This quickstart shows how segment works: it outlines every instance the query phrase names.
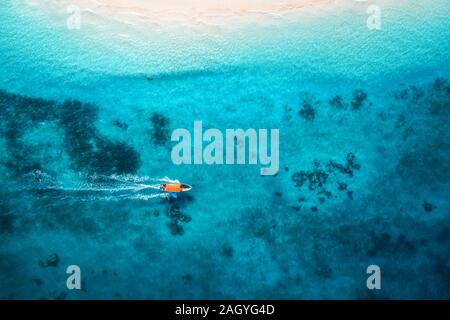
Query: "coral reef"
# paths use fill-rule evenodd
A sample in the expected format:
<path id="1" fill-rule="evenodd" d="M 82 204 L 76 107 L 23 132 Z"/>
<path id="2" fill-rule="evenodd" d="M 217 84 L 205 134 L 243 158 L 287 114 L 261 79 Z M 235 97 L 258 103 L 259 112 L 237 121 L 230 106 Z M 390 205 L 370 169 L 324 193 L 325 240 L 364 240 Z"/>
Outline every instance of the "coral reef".
<path id="1" fill-rule="evenodd" d="M 59 259 L 60 261 L 58 254 L 54 253 L 52 253 L 44 260 L 39 261 L 39 265 L 42 267 L 57 267 L 59 264 Z"/>
<path id="2" fill-rule="evenodd" d="M 299 112 L 299 116 L 307 121 L 311 121 L 315 119 L 316 113 L 315 108 L 314 110 L 313 104 L 310 100 L 306 99 L 302 102 Z"/>
<path id="3" fill-rule="evenodd" d="M 352 109 L 356 110 L 360 109 L 363 105 L 367 98 L 367 94 L 362 90 L 361 89 L 357 89 L 353 91 L 353 99 L 352 97 L 351 105 Z"/>
<path id="4" fill-rule="evenodd" d="M 167 225 L 172 235 L 183 235 L 184 231 L 183 227 L 180 223 L 189 223 L 192 219 L 192 218 L 182 213 L 180 207 L 176 204 L 172 202 L 167 206 L 166 212 L 166 216 L 171 220 L 167 223 Z"/>
<path id="5" fill-rule="evenodd" d="M 230 245 L 223 245 L 221 249 L 221 253 L 224 257 L 228 258 L 232 258 L 234 254 L 234 251 L 232 246 Z"/>
<path id="6" fill-rule="evenodd" d="M 340 95 L 336 95 L 329 100 L 329 104 L 334 107 L 340 108 L 341 109 L 345 107 L 343 99 Z"/>
<path id="7" fill-rule="evenodd" d="M 122 142 L 111 141 L 100 135 L 95 128 L 94 124 L 97 114 L 97 107 L 89 104 L 84 104 L 75 100 L 64 102 L 61 108 L 60 126 L 64 129 L 66 149 L 71 158 L 72 164 L 76 170 L 99 174 L 122 174 L 135 173 L 140 164 L 139 154 L 132 147 Z"/>
<path id="8" fill-rule="evenodd" d="M 368 95 L 367 94 L 364 90 L 360 89 L 356 89 L 352 92 L 352 96 L 349 103 L 345 102 L 341 95 L 335 95 L 330 98 L 328 102 L 329 105 L 338 109 L 347 110 L 347 109 L 354 110 L 358 110 L 365 105 L 368 99 Z"/>
<path id="9" fill-rule="evenodd" d="M 22 136 L 27 129 L 35 126 L 37 122 L 55 122 L 64 132 L 64 144 L 66 151 L 75 170 L 101 174 L 112 174 L 135 173 L 140 164 L 139 154 L 130 146 L 122 142 L 111 141 L 99 133 L 95 126 L 98 111 L 98 107 L 75 100 L 68 100 L 60 104 L 56 102 L 6 93 L 0 90 L 0 119 L 2 123 L 0 129 L 6 140 L 7 151 L 9 158 L 5 164 L 18 177 L 37 170 L 42 170 L 45 162 L 38 162 L 29 154 L 33 154 L 33 149 L 23 141 Z"/>
<path id="10" fill-rule="evenodd" d="M 332 192 L 328 190 L 331 186 L 330 177 L 333 177 L 333 181 L 343 175 L 352 178 L 354 175 L 354 171 L 360 169 L 360 165 L 356 161 L 356 156 L 350 152 L 345 156 L 346 162 L 343 164 L 331 159 L 323 166 L 317 159 L 313 163 L 313 168 L 309 170 L 303 170 L 294 173 L 291 178 L 297 188 L 301 190 L 305 185 L 310 193 L 314 194 L 320 204 L 322 204 L 333 196 Z M 353 191 L 348 190 L 348 184 L 339 180 L 335 182 L 338 186 L 337 191 L 346 191 L 348 198 L 353 199 Z M 318 209 L 318 205 L 315 205 L 311 207 L 311 212 L 316 212 Z M 305 198 L 302 196 L 297 201 L 301 203 L 305 202 Z"/>
<path id="11" fill-rule="evenodd" d="M 128 124 L 120 121 L 121 120 L 115 120 L 114 122 L 113 120 L 113 125 L 123 130 L 127 130 L 128 128 Z"/>
<path id="12" fill-rule="evenodd" d="M 151 141 L 156 145 L 162 146 L 167 144 L 169 142 L 170 138 L 169 126 L 170 122 L 168 118 L 161 114 L 155 112 L 151 115 L 150 120 L 152 125 L 151 136 Z"/>
<path id="13" fill-rule="evenodd" d="M 293 109 L 287 105 L 284 105 L 283 108 L 283 121 L 289 123 L 291 122 L 292 118 L 292 113 Z"/>
<path id="14" fill-rule="evenodd" d="M 10 206 L 3 203 L 2 204 L 1 198 L 4 195 L 0 195 L 0 233 L 11 233 L 14 229 L 14 227 L 16 219 L 12 210 L 11 210 Z"/>
<path id="15" fill-rule="evenodd" d="M 427 212 L 431 212 L 434 208 L 434 205 L 433 204 L 426 201 L 424 201 L 422 205 L 424 210 Z"/>
<path id="16" fill-rule="evenodd" d="M 434 91 L 428 101 L 430 113 L 435 116 L 443 115 L 447 117 L 450 113 L 450 85 L 447 80 L 442 78 L 439 78 L 434 81 L 433 88 Z"/>

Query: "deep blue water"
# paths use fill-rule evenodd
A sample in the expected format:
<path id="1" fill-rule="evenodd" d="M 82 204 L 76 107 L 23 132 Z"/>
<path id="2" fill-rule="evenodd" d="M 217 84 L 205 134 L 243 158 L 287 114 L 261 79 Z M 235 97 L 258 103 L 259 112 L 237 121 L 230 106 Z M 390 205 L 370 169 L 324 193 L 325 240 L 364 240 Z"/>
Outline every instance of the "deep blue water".
<path id="1" fill-rule="evenodd" d="M 52 25 L 42 12 L 33 16 L 22 1 L 1 1 L 0 18 L 5 27 L 0 30 L 0 177 L 0 299 L 219 299 L 450 299 L 450 245 L 450 116 L 450 6 L 443 1 L 428 1 L 434 5 L 410 11 L 387 7 L 382 31 L 367 30 L 365 10 L 314 20 L 282 19 L 274 25 L 248 28 L 234 33 L 227 30 L 212 37 L 195 34 L 191 48 L 181 35 L 156 44 L 135 39 L 109 47 L 106 30 L 91 25 L 78 31 L 68 30 L 57 18 Z M 280 130 L 280 172 L 274 176 L 261 176 L 257 165 L 174 165 L 171 160 L 171 132 L 178 127 L 193 130 L 194 120 L 201 120 L 205 128 L 276 128 Z M 151 187 L 160 184 L 165 176 L 188 183 L 194 188 L 179 199 L 164 199 Z M 82 291 L 66 290 L 66 266 L 79 265 L 82 272 Z M 382 272 L 382 289 L 370 291 L 366 286 L 366 266 L 378 264 Z M 176 34 L 181 30 L 167 30 L 167 34 Z"/>

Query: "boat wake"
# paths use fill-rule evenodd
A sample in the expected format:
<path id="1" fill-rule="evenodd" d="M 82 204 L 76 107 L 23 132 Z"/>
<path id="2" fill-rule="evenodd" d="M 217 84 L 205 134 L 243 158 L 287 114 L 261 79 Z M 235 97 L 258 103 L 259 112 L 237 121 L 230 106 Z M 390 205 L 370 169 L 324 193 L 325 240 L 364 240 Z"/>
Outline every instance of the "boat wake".
<path id="1" fill-rule="evenodd" d="M 132 200 L 142 200 L 146 201 L 158 198 L 169 198 L 168 192 L 161 192 L 160 186 L 164 183 L 179 183 L 179 181 L 171 179 L 167 177 L 159 178 L 155 177 L 131 175 L 115 175 L 107 176 L 101 175 L 79 176 L 74 179 L 74 177 L 68 177 L 57 181 L 42 172 L 34 172 L 30 183 L 25 189 L 35 195 L 43 197 L 55 197 L 63 199 L 72 199 L 80 201 L 87 201 L 102 200 L 109 201 L 129 199 Z"/>

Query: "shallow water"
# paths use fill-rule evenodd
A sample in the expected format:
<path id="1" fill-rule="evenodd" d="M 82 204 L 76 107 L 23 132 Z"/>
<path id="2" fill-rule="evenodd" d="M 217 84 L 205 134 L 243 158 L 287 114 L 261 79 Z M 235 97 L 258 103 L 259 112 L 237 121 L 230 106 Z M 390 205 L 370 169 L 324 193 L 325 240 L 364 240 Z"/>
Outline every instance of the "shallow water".
<path id="1" fill-rule="evenodd" d="M 87 20 L 78 31 L 65 27 L 66 11 L 34 10 L 22 1 L 6 1 L 0 8 L 0 64 L 0 172 L 3 178 L 0 194 L 0 299 L 169 299 L 262 298 L 283 299 L 418 298 L 435 299 L 450 298 L 449 282 L 450 72 L 449 62 L 450 42 L 450 5 L 445 1 L 433 0 L 425 8 L 418 4 L 396 5 L 383 0 L 383 30 L 368 30 L 364 3 L 334 13 L 331 9 L 304 15 L 288 14 L 265 20 L 260 17 L 246 24 L 239 21 L 217 26 L 124 24 L 114 21 Z M 280 172 L 274 176 L 260 176 L 259 165 L 172 165 L 170 133 L 178 127 L 193 131 L 194 120 L 202 120 L 204 128 L 276 128 L 280 130 Z M 191 184 L 194 189 L 178 199 L 167 199 L 157 188 L 167 177 Z M 66 290 L 66 266 L 78 264 L 82 271 L 82 291 Z M 368 291 L 366 268 L 375 263 L 382 269 L 382 290 Z M 50 255 L 57 254 L 57 263 L 47 263 Z"/>

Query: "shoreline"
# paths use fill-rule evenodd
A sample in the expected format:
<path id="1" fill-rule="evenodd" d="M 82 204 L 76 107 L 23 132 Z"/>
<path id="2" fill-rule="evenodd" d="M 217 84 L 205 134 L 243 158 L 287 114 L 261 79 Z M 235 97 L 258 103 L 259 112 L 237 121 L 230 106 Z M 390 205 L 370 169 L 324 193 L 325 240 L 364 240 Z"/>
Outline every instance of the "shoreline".
<path id="1" fill-rule="evenodd" d="M 430 31 L 439 22 L 443 26 L 448 25 L 430 8 L 423 17 L 438 19 L 425 25 L 410 17 L 410 12 L 421 7 L 401 0 L 382 0 L 377 2 L 383 9 L 383 30 L 371 32 L 366 25 L 368 3 L 351 0 L 337 0 L 301 1 L 302 8 L 278 12 L 258 11 L 246 9 L 247 14 L 224 14 L 195 20 L 193 15 L 179 17 L 179 12 L 155 18 L 165 20 L 160 23 L 149 16 L 145 10 L 141 12 L 132 4 L 140 4 L 142 0 L 130 0 L 129 10 L 119 9 L 124 0 L 111 0 L 111 5 L 106 8 L 102 6 L 107 0 L 81 0 L 76 2 L 81 8 L 81 26 L 78 31 L 67 28 L 67 20 L 70 15 L 64 6 L 69 0 L 28 0 L 27 2 L 13 1 L 11 6 L 3 9 L 11 24 L 21 21 L 17 29 L 27 41 L 17 39 L 14 50 L 23 57 L 21 63 L 38 66 L 52 74 L 55 64 L 60 68 L 55 77 L 78 70 L 89 77 L 93 74 L 126 75 L 144 74 L 153 75 L 209 70 L 219 70 L 224 67 L 235 67 L 261 65 L 283 66 L 289 70 L 300 70 L 309 77 L 319 74 L 324 78 L 337 73 L 351 79 L 376 79 L 382 68 L 384 74 L 397 74 L 399 69 L 441 60 L 445 54 L 428 46 L 425 40 L 410 42 L 408 37 L 403 37 L 403 31 L 425 33 L 436 39 L 435 43 L 443 42 L 443 32 L 434 33 Z M 368 48 L 371 52 L 363 63 L 360 58 Z M 8 69 L 13 76 L 16 66 L 10 65 Z M 181 6 L 180 10 L 191 11 L 195 9 Z M 436 8 L 442 8 L 442 0 L 438 0 Z M 114 9 L 117 14 L 109 15 L 105 13 Z M 387 54 L 393 55 L 396 59 L 388 59 Z M 429 60 L 431 52 L 436 59 Z M 301 2 L 287 0 L 289 4 Z M 46 50 L 36 50 L 36 45 Z M 251 8 L 268 9 L 263 6 Z M 25 43 L 36 43 L 33 47 Z M 146 4 L 145 8 L 149 9 L 151 4 Z M 396 50 L 399 45 L 404 50 Z"/>
<path id="2" fill-rule="evenodd" d="M 262 23 L 269 20 L 292 14 L 303 14 L 306 18 L 327 11 L 338 12 L 344 9 L 349 9 L 358 4 L 358 1 L 348 0 L 290 0 L 286 1 L 276 0 L 254 0 L 246 3 L 236 0 L 218 3 L 206 0 L 191 0 L 188 5 L 181 0 L 158 1 L 150 3 L 140 0 L 125 1 L 121 0 L 113 0 L 108 3 L 104 0 L 82 0 L 77 2 L 81 15 L 85 15 L 91 18 L 110 20 L 131 25 L 142 24 L 155 24 L 163 26 L 170 26 L 174 24 L 191 25 L 205 24 L 220 25 L 226 25 L 233 21 Z M 28 0 L 27 6 L 45 15 L 70 16 L 68 10 L 73 4 L 68 0 L 59 1 L 53 0 L 44 1 Z"/>

